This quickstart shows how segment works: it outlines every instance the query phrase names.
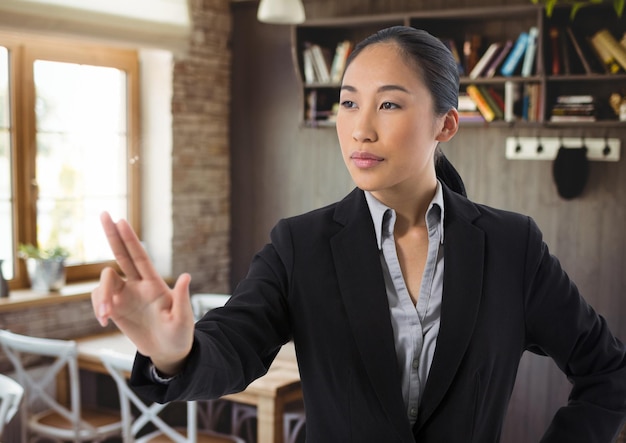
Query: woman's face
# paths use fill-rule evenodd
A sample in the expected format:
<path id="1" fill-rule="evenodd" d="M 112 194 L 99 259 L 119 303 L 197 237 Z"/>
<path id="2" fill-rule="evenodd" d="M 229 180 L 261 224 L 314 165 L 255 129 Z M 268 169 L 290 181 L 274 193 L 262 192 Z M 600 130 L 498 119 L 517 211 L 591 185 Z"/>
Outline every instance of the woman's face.
<path id="1" fill-rule="evenodd" d="M 343 158 L 356 185 L 361 189 L 371 191 L 380 199 L 389 193 L 407 192 L 414 193 L 416 189 L 435 186 L 434 154 L 438 141 L 443 139 L 441 135 L 446 117 L 434 116 L 432 97 L 415 68 L 406 62 L 395 43 L 386 42 L 369 45 L 348 66 L 344 75 L 340 96 L 340 103 L 336 125 Z"/>

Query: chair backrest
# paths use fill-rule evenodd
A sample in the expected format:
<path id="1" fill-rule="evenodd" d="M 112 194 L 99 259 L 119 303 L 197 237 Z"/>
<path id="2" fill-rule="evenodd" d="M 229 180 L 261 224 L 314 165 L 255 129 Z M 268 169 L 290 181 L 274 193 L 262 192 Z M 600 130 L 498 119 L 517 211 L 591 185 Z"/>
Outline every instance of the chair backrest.
<path id="1" fill-rule="evenodd" d="M 17 411 L 23 396 L 23 392 L 24 390 L 22 386 L 14 380 L 6 375 L 0 374 L 0 440 L 2 436 L 5 424 L 9 423 Z"/>
<path id="2" fill-rule="evenodd" d="M 23 433 L 22 438 L 25 439 L 25 424 L 28 420 L 29 412 L 28 404 L 35 400 L 39 400 L 48 408 L 55 411 L 69 421 L 77 434 L 83 429 L 91 428 L 91 426 L 81 420 L 81 412 L 80 389 L 78 380 L 77 349 L 75 341 L 33 337 L 18 334 L 5 330 L 0 330 L 0 345 L 15 369 L 17 381 L 24 389 L 24 401 L 21 410 L 21 414 Z M 50 394 L 50 387 L 55 385 L 59 373 L 67 369 L 68 373 L 68 383 L 70 390 L 70 403 L 69 407 L 59 403 L 55 397 Z M 50 364 L 45 366 L 45 370 L 36 374 L 32 371 L 27 371 L 25 367 L 25 360 L 28 355 L 51 357 L 53 360 Z"/>
<path id="3" fill-rule="evenodd" d="M 142 401 L 129 386 L 127 380 L 133 366 L 134 356 L 109 349 L 103 349 L 100 354 L 101 361 L 114 380 L 118 388 L 123 426 L 123 442 L 128 443 L 132 442 L 139 443 L 150 441 L 158 435 L 164 434 L 172 441 L 176 443 L 193 443 L 199 440 L 197 417 L 197 401 L 186 401 L 187 415 L 186 435 L 182 433 L 159 417 L 159 414 L 169 403 L 161 404 L 155 403 L 147 404 Z M 244 443 L 242 439 L 232 436 L 219 434 L 204 430 L 202 441 Z M 157 429 L 138 438 L 136 437 L 144 427 L 151 423 Z M 133 405 L 138 413 L 136 417 L 133 417 L 132 407 Z"/>
<path id="4" fill-rule="evenodd" d="M 197 293 L 191 295 L 191 303 L 195 319 L 198 320 L 207 312 L 211 310 L 224 305 L 228 301 L 231 296 L 228 294 L 206 293 Z"/>
<path id="5" fill-rule="evenodd" d="M 103 349 L 100 355 L 102 362 L 116 383 L 119 395 L 123 426 L 123 442 L 135 442 L 148 441 L 158 434 L 166 434 L 173 442 L 180 443 L 196 442 L 197 436 L 197 427 L 196 418 L 197 414 L 195 402 L 187 402 L 187 437 L 179 432 L 160 418 L 159 414 L 168 404 L 145 404 L 130 388 L 127 382 L 128 375 L 132 369 L 134 357 L 130 355 L 107 349 Z M 156 427 L 156 431 L 135 440 L 136 435 L 150 422 Z M 133 404 L 140 414 L 135 418 L 132 413 Z"/>

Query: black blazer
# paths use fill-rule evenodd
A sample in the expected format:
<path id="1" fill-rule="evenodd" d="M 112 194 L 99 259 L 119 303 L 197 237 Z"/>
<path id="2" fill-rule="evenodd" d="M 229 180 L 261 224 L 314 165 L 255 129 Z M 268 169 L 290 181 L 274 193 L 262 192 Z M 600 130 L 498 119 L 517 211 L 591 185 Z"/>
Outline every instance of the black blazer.
<path id="1" fill-rule="evenodd" d="M 161 402 L 184 398 L 211 398 L 241 390 L 267 370 L 281 345 L 293 338 L 296 347 L 307 413 L 307 443 L 468 442 L 498 442 L 521 355 L 526 350 L 551 356 L 573 383 L 570 402 L 558 411 L 543 440 L 547 442 L 609 442 L 615 436 L 626 413 L 626 351 L 624 345 L 612 336 L 606 324 L 583 299 L 542 240 L 540 230 L 528 217 L 475 204 L 444 186 L 445 212 L 445 267 L 440 331 L 430 372 L 421 401 L 417 422 L 411 429 L 403 402 L 385 287 L 372 222 L 363 191 L 356 189 L 340 202 L 309 213 L 280 221 L 271 233 L 271 241 L 255 257 L 248 272 L 226 307 L 209 312 L 196 326 L 194 347 L 183 372 L 168 385 L 157 385 L 146 376 L 148 360 L 138 354 L 131 382 L 141 393 Z"/>

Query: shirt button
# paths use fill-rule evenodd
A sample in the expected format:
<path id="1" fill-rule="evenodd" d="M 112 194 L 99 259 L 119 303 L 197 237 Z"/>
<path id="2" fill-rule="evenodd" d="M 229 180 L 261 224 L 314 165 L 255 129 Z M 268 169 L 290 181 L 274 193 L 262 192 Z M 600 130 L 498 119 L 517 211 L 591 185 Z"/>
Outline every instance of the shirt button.
<path id="1" fill-rule="evenodd" d="M 413 407 L 414 408 L 410 408 L 409 412 L 411 417 L 415 417 L 417 416 L 417 412 L 418 412 L 417 408 Z"/>
<path id="2" fill-rule="evenodd" d="M 418 359 L 414 359 L 412 363 L 412 367 L 413 369 L 417 369 L 419 366 L 419 361 Z"/>

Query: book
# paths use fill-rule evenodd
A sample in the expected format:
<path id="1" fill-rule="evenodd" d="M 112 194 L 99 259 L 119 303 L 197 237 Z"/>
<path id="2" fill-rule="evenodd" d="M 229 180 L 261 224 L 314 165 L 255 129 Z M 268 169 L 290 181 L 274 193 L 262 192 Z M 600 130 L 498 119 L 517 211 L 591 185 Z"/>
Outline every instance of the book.
<path id="1" fill-rule="evenodd" d="M 555 122 L 572 122 L 595 121 L 597 117 L 596 114 L 597 109 L 594 95 L 583 94 L 581 95 L 561 95 L 557 97 L 552 107 L 550 115 L 550 121 Z"/>
<path id="2" fill-rule="evenodd" d="M 626 69 L 626 50 L 615 38 L 608 29 L 605 28 L 598 31 L 593 35 L 592 39 L 595 39 L 600 45 L 604 47 L 607 52 L 612 56 L 621 67 L 621 68 Z"/>
<path id="3" fill-rule="evenodd" d="M 520 114 L 516 112 L 516 108 L 519 102 L 520 96 L 519 88 L 519 84 L 512 81 L 506 81 L 504 91 L 504 100 L 505 104 L 504 109 L 504 120 L 508 122 L 515 121 Z"/>
<path id="4" fill-rule="evenodd" d="M 587 94 L 582 95 L 559 95 L 556 99 L 556 103 L 565 104 L 576 104 L 591 103 L 595 101 L 595 96 Z"/>
<path id="5" fill-rule="evenodd" d="M 562 51 L 560 47 L 559 41 L 561 33 L 558 27 L 552 26 L 549 30 L 550 43 L 551 57 L 551 75 L 557 75 L 561 74 L 561 61 Z"/>
<path id="6" fill-rule="evenodd" d="M 486 86 L 482 85 L 478 85 L 477 87 L 480 93 L 491 109 L 494 114 L 494 120 L 500 120 L 504 119 L 504 111 L 497 102 L 491 94 Z"/>
<path id="7" fill-rule="evenodd" d="M 566 34 L 562 28 L 557 30 L 559 37 L 559 45 L 560 49 L 559 54 L 560 59 L 562 62 L 562 74 L 568 75 L 572 73 L 571 64 L 570 49 L 570 45 Z"/>
<path id="8" fill-rule="evenodd" d="M 497 55 L 490 64 L 484 74 L 484 77 L 489 78 L 493 78 L 498 68 L 502 63 L 505 58 L 511 49 L 513 45 L 513 40 L 507 40 L 503 45 L 503 46 L 500 50 Z"/>
<path id="9" fill-rule="evenodd" d="M 305 83 L 311 84 L 316 82 L 316 77 L 314 68 L 313 63 L 313 56 L 310 48 L 305 48 L 303 52 L 303 71 Z"/>
<path id="10" fill-rule="evenodd" d="M 349 40 L 343 40 L 337 44 L 331 67 L 330 72 L 330 78 L 331 82 L 336 83 L 340 83 L 342 79 L 345 66 L 347 58 L 351 51 L 352 47 L 352 42 Z"/>
<path id="11" fill-rule="evenodd" d="M 310 47 L 312 55 L 314 68 L 318 81 L 322 83 L 330 83 L 330 77 L 329 66 L 326 60 L 326 58 L 320 46 L 316 44 L 312 44 Z"/>
<path id="12" fill-rule="evenodd" d="M 603 43 L 599 37 L 598 34 L 594 34 L 589 40 L 590 46 L 594 49 L 594 53 L 597 57 L 598 61 L 604 70 L 608 74 L 614 74 L 620 71 L 621 67 L 613 55 L 609 50 Z"/>
<path id="13" fill-rule="evenodd" d="M 458 97 L 458 104 L 457 108 L 459 112 L 466 111 L 477 111 L 478 109 L 475 102 L 471 98 L 466 92 L 460 91 Z"/>
<path id="14" fill-rule="evenodd" d="M 534 66 L 536 55 L 537 42 L 538 34 L 538 29 L 536 26 L 532 26 L 528 33 L 527 45 L 525 51 L 521 74 L 522 76 L 527 77 L 531 75 Z"/>
<path id="15" fill-rule="evenodd" d="M 467 73 L 471 72 L 474 67 L 478 61 L 480 48 L 482 44 L 482 36 L 479 34 L 468 34 L 465 39 L 463 46 L 463 51 L 464 71 Z"/>
<path id="16" fill-rule="evenodd" d="M 493 86 L 489 86 L 488 85 L 487 90 L 500 109 L 504 112 L 505 106 L 505 102 L 503 97 Z"/>
<path id="17" fill-rule="evenodd" d="M 465 75 L 465 71 L 461 57 L 454 39 L 450 38 L 442 38 L 441 40 L 444 44 L 449 50 L 453 56 L 457 64 L 457 68 L 459 76 Z"/>
<path id="18" fill-rule="evenodd" d="M 580 44 L 571 27 L 567 25 L 566 30 L 568 35 L 577 55 L 584 69 L 585 73 L 590 74 L 594 73 L 586 57 Z"/>
<path id="19" fill-rule="evenodd" d="M 514 45 L 509 54 L 503 63 L 500 71 L 503 76 L 512 76 L 521 61 L 523 56 L 526 49 L 527 43 L 529 37 L 528 32 L 522 31 L 519 35 Z"/>
<path id="20" fill-rule="evenodd" d="M 465 90 L 475 103 L 478 109 L 483 116 L 486 122 L 490 122 L 494 120 L 495 114 L 479 90 L 476 85 L 468 85 Z"/>
<path id="21" fill-rule="evenodd" d="M 496 57 L 498 52 L 502 48 L 503 42 L 494 42 L 489 45 L 487 49 L 477 62 L 474 67 L 469 74 L 469 77 L 472 79 L 479 77 L 486 69 L 491 61 Z"/>

